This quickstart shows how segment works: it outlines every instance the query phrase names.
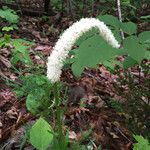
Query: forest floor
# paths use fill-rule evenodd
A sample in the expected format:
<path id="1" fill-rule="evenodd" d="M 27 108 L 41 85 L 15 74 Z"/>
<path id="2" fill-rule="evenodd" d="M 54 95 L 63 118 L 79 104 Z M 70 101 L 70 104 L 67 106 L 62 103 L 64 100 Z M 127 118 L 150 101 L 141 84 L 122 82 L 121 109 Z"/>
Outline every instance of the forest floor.
<path id="1" fill-rule="evenodd" d="M 91 69 L 86 69 L 83 74 L 81 78 L 78 80 L 73 76 L 70 70 L 64 70 L 62 76 L 62 80 L 66 86 L 67 86 L 71 89 L 78 91 L 78 90 L 83 89 L 83 93 L 80 94 L 87 99 L 81 102 L 77 99 L 79 92 L 75 93 L 73 98 L 71 94 L 68 99 L 68 108 L 65 113 L 64 118 L 64 131 L 69 130 L 69 137 L 71 141 L 78 141 L 83 143 L 83 144 L 91 146 L 91 148 L 96 149 L 99 144 L 105 149 L 116 150 L 127 150 L 131 149 L 133 142 L 132 135 L 127 127 L 126 120 L 126 114 L 116 111 L 109 102 L 109 98 L 115 99 L 117 101 L 123 101 L 123 98 L 117 95 L 114 85 L 117 81 L 118 76 L 111 74 L 104 66 L 100 65 L 97 70 Z M 1 71 L 3 78 L 0 82 L 0 137 L 2 141 L 0 145 L 2 150 L 15 150 L 19 149 L 20 145 L 24 146 L 24 150 L 34 149 L 31 145 L 24 143 L 26 127 L 34 123 L 36 117 L 27 111 L 25 101 L 25 97 L 18 99 L 13 89 L 9 85 L 7 81 L 12 80 L 18 83 L 18 76 L 21 74 L 27 76 L 31 74 L 31 72 L 27 70 L 23 72 L 18 73 L 9 67 L 11 54 L 10 53 L 11 46 L 7 47 L 9 48 L 4 48 L 5 54 L 5 58 L 9 62 L 6 64 L 2 64 Z M 67 18 L 63 18 L 59 23 L 56 17 L 51 17 L 48 21 L 44 21 L 40 18 L 36 17 L 31 17 L 23 16 L 20 21 L 19 26 L 19 30 L 13 33 L 11 36 L 16 39 L 19 38 L 24 38 L 30 41 L 34 41 L 35 44 L 29 49 L 30 55 L 35 66 L 42 65 L 46 69 L 46 64 L 47 58 L 50 54 L 52 50 L 54 45 L 58 38 L 61 32 L 74 22 Z M 39 52 L 43 56 L 43 60 L 38 56 Z M 19 63 L 16 69 L 23 68 Z M 86 105 L 86 107 L 81 107 L 82 105 Z M 139 72 L 135 69 L 135 73 Z M 123 56 L 118 59 L 123 59 Z M 122 90 L 126 90 L 124 87 Z M 87 137 L 83 137 L 84 134 Z"/>

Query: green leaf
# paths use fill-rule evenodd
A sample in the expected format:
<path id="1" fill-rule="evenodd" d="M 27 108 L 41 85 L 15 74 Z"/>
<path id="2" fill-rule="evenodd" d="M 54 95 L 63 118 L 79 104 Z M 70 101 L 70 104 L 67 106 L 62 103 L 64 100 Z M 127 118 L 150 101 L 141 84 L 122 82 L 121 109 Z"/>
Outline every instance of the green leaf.
<path id="1" fill-rule="evenodd" d="M 76 77 L 80 77 L 80 76 L 84 69 L 84 67 L 77 62 L 76 62 L 72 64 L 71 68 L 73 73 Z"/>
<path id="2" fill-rule="evenodd" d="M 127 37 L 124 41 L 124 49 L 127 51 L 128 55 L 138 62 L 140 63 L 142 59 L 144 59 L 146 51 L 145 47 L 143 45 L 139 44 L 138 38 L 135 36 L 129 36 L 131 37 Z"/>
<path id="3" fill-rule="evenodd" d="M 137 33 L 137 25 L 132 22 L 129 22 L 125 23 L 119 23 L 121 24 L 121 28 L 123 31 L 124 32 L 130 35 Z"/>
<path id="4" fill-rule="evenodd" d="M 145 56 L 146 59 L 150 60 L 150 51 L 146 51 Z"/>
<path id="5" fill-rule="evenodd" d="M 52 129 L 50 125 L 42 118 L 41 118 L 39 119 L 38 119 L 36 123 L 33 125 L 31 130 L 30 131 L 30 141 L 31 143 L 36 149 L 41 150 L 46 150 L 51 142 L 52 142 L 53 138 Z"/>
<path id="6" fill-rule="evenodd" d="M 13 23 L 17 23 L 19 18 L 18 15 L 16 15 L 14 11 L 11 9 L 7 9 L 9 8 L 6 9 L 2 10 L 4 9 L 0 9 L 0 17 L 7 20 L 8 22 Z"/>
<path id="7" fill-rule="evenodd" d="M 82 43 L 79 48 L 77 55 L 79 59 L 79 61 L 81 64 L 86 66 L 87 65 L 91 67 L 96 67 L 97 64 L 106 60 L 112 57 L 115 53 L 115 50 L 117 49 L 110 47 L 112 46 L 108 45 L 106 41 L 102 39 L 99 35 L 96 35 L 91 38 L 90 38 Z"/>
<path id="8" fill-rule="evenodd" d="M 129 56 L 128 56 L 123 63 L 123 67 L 126 69 L 127 69 L 133 66 L 138 62 L 136 61 L 132 58 Z"/>
<path id="9" fill-rule="evenodd" d="M 75 45 L 78 45 L 79 46 L 82 42 L 95 35 L 98 34 L 98 29 L 97 29 L 93 27 L 92 29 L 85 33 L 76 41 Z"/>
<path id="10" fill-rule="evenodd" d="M 11 42 L 11 35 L 5 34 L 4 37 L 5 42 Z"/>
<path id="11" fill-rule="evenodd" d="M 139 143 L 135 143 L 133 149 L 134 150 L 150 150 L 150 144 L 146 138 L 145 140 L 142 136 L 134 135 L 135 140 Z"/>
<path id="12" fill-rule="evenodd" d="M 37 87 L 36 89 L 29 94 L 28 94 L 26 102 L 27 109 L 33 114 L 43 113 L 41 112 L 47 109 L 47 108 L 50 104 L 49 98 L 49 94 L 48 94 L 47 90 L 41 87 Z"/>
<path id="13" fill-rule="evenodd" d="M 103 16 L 100 15 L 96 17 L 101 21 L 102 21 L 106 24 L 116 28 L 118 28 L 116 29 L 120 28 L 120 21 L 115 17 L 111 15 L 101 15 Z"/>
<path id="14" fill-rule="evenodd" d="M 103 65 L 109 70 L 112 72 L 114 72 L 115 68 L 115 66 L 112 62 L 108 61 L 104 61 Z"/>
<path id="15" fill-rule="evenodd" d="M 29 56 L 29 53 L 28 48 L 32 46 L 31 45 L 32 43 L 28 41 L 21 39 L 14 39 L 16 40 L 12 40 L 12 43 L 14 47 L 14 49 L 12 49 L 13 53 L 13 56 L 11 60 L 12 63 L 15 64 L 19 61 L 26 64 L 32 64 L 32 62 Z"/>
<path id="16" fill-rule="evenodd" d="M 36 76 L 35 79 L 37 85 L 40 86 L 44 85 L 47 81 L 46 79 L 48 79 L 43 76 Z"/>
<path id="17" fill-rule="evenodd" d="M 8 27 L 4 27 L 3 26 L 2 31 L 8 31 L 6 32 L 14 30 L 12 26 Z"/>
<path id="18" fill-rule="evenodd" d="M 114 30 L 112 31 L 116 39 L 120 44 L 122 41 L 120 34 L 120 30 Z"/>
<path id="19" fill-rule="evenodd" d="M 50 82 L 45 75 L 31 75 L 26 77 L 25 77 L 22 79 L 21 79 L 23 83 L 23 85 L 21 89 L 23 90 L 25 95 L 27 94 L 25 93 L 31 94 L 35 94 L 35 97 L 41 101 L 40 97 L 41 98 L 46 96 L 43 95 L 46 94 L 48 98 L 52 87 L 52 86 Z M 42 81 L 39 81 L 40 80 Z"/>
<path id="20" fill-rule="evenodd" d="M 145 31 L 141 33 L 138 35 L 138 37 L 141 43 L 150 43 L 150 31 Z"/>
<path id="21" fill-rule="evenodd" d="M 22 97 L 24 94 L 25 93 L 21 90 L 15 90 L 15 93 L 17 97 Z"/>
<path id="22" fill-rule="evenodd" d="M 29 111 L 33 114 L 36 114 L 38 111 L 38 109 L 40 105 L 39 101 L 37 99 L 34 94 L 29 94 L 27 97 L 26 102 L 26 106 Z"/>
<path id="23" fill-rule="evenodd" d="M 144 19 L 150 19 L 150 15 L 146 15 L 148 16 L 142 16 L 139 18 Z"/>
<path id="24" fill-rule="evenodd" d="M 73 62 L 72 70 L 74 74 L 74 75 L 79 76 L 82 72 L 85 66 L 86 67 L 90 67 L 95 68 L 101 61 L 101 63 L 106 60 L 107 60 L 113 56 L 117 54 L 115 53 L 119 50 L 114 48 L 113 48 L 104 40 L 98 35 L 96 35 L 88 39 L 83 42 L 82 43 L 79 47 L 78 51 L 77 52 L 76 58 L 74 64 Z"/>
<path id="25" fill-rule="evenodd" d="M 125 5 L 129 5 L 130 4 L 130 0 L 122 0 L 122 4 Z"/>

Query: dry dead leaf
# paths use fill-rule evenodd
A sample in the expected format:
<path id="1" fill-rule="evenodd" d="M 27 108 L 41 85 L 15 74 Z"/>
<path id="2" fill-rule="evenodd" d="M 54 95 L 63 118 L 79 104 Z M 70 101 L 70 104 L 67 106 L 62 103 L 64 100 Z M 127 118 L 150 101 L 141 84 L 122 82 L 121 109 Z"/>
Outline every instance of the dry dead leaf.
<path id="1" fill-rule="evenodd" d="M 18 116 L 18 110 L 13 106 L 11 109 L 6 112 L 6 113 L 8 117 L 8 118 L 17 120 Z"/>
<path id="2" fill-rule="evenodd" d="M 69 134 L 69 138 L 72 140 L 76 140 L 77 139 L 77 135 L 74 131 L 70 131 Z"/>

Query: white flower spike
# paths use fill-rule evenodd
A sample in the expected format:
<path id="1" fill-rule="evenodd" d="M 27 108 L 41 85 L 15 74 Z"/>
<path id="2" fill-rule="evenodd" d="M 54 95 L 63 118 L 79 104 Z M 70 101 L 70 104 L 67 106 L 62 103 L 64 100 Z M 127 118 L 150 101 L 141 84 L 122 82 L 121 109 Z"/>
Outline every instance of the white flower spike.
<path id="1" fill-rule="evenodd" d="M 47 76 L 49 80 L 53 83 L 54 83 L 60 80 L 61 72 L 62 72 L 61 70 L 63 66 L 64 61 L 68 55 L 69 52 L 76 41 L 81 35 L 89 30 L 94 27 L 98 28 L 100 36 L 104 38 L 111 46 L 115 48 L 119 48 L 120 46 L 119 44 L 113 35 L 113 34 L 111 31 L 104 23 L 97 19 L 93 18 L 84 18 L 79 21 L 76 22 L 65 31 L 59 39 L 54 47 L 52 52 L 50 56 L 48 57 L 47 70 Z"/>

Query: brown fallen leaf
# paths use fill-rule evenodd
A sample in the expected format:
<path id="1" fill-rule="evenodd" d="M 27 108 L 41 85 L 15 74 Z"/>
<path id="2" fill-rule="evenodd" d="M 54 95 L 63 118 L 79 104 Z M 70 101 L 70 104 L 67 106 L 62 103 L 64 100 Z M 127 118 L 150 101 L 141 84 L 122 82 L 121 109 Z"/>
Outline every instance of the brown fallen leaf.
<path id="1" fill-rule="evenodd" d="M 6 112 L 8 118 L 17 120 L 18 116 L 18 110 L 13 106 L 11 109 Z"/>
<path id="2" fill-rule="evenodd" d="M 78 139 L 77 138 L 77 134 L 73 131 L 70 131 L 69 134 L 69 139 L 74 140 Z"/>
<path id="3" fill-rule="evenodd" d="M 10 61 L 6 58 L 4 56 L 0 55 L 0 62 L 4 65 L 6 66 L 4 67 L 10 68 L 11 66 L 11 65 Z"/>

